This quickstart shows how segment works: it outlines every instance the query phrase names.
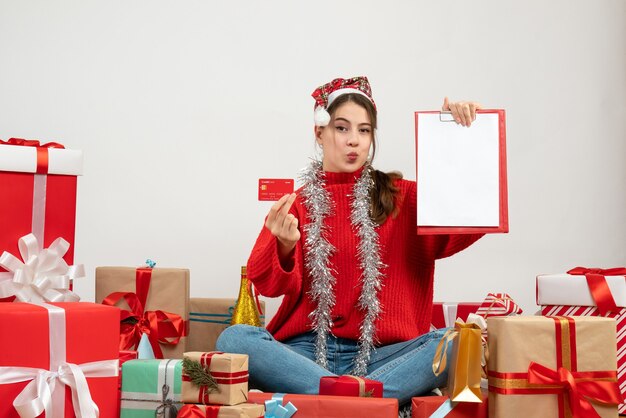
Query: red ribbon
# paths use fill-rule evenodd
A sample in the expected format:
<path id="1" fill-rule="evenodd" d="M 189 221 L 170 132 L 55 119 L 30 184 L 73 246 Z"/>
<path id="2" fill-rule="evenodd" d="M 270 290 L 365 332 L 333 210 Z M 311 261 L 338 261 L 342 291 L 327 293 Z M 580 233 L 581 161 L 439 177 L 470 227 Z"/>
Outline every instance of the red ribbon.
<path id="1" fill-rule="evenodd" d="M 572 372 L 564 367 L 560 367 L 556 370 L 551 369 L 535 362 L 531 362 L 528 371 L 528 381 L 530 384 L 557 385 L 564 389 L 568 393 L 570 407 L 575 417 L 601 418 L 593 407 L 588 399 L 598 402 L 615 405 L 624 402 L 618 386 L 615 382 L 608 381 L 588 380 L 576 380 L 583 375 L 588 375 L 584 377 L 594 378 L 595 372 Z"/>
<path id="2" fill-rule="evenodd" d="M 617 306 L 606 280 L 605 276 L 609 276 L 626 275 L 626 268 L 620 267 L 606 269 L 579 267 L 577 267 L 568 271 L 567 274 L 576 275 L 585 275 L 592 297 L 598 308 L 599 314 L 604 315 L 611 311 L 617 310 Z"/>
<path id="3" fill-rule="evenodd" d="M 600 371 L 578 371 L 576 347 L 576 329 L 574 317 L 548 317 L 553 319 L 555 324 L 556 356 L 556 370 L 531 361 L 527 372 L 503 373 L 490 370 L 488 374 L 490 380 L 489 391 L 505 395 L 523 395 L 552 394 L 558 396 L 559 418 L 565 417 L 565 394 L 569 399 L 569 405 L 574 417 L 595 418 L 599 416 L 589 401 L 613 405 L 624 403 L 617 380 L 617 374 L 616 370 Z M 569 356 L 565 355 L 564 351 L 569 352 Z M 504 380 L 500 383 L 494 379 Z M 569 338 L 562 338 L 568 336 L 563 333 L 569 334 Z"/>
<path id="4" fill-rule="evenodd" d="M 11 138 L 7 141 L 0 140 L 0 144 L 12 145 L 19 146 L 29 146 L 37 148 L 37 163 L 36 174 L 47 174 L 48 170 L 48 148 L 58 148 L 63 149 L 64 147 L 61 143 L 51 142 L 42 144 L 37 140 L 28 140 L 20 138 Z"/>
<path id="5" fill-rule="evenodd" d="M 199 406 L 191 404 L 187 404 L 182 407 L 178 414 L 178 417 L 185 418 L 217 418 L 219 411 L 219 406 L 207 406 L 204 412 Z"/>
<path id="6" fill-rule="evenodd" d="M 176 345 L 185 334 L 185 323 L 180 315 L 159 310 L 151 311 L 144 311 L 150 284 L 151 274 L 151 268 L 138 268 L 136 274 L 136 293 L 130 292 L 113 292 L 103 300 L 102 304 L 114 306 L 121 298 L 125 299 L 130 309 L 121 311 L 120 350 L 128 350 L 137 346 L 143 333 L 147 334 L 156 358 L 163 358 L 163 354 L 159 344 Z"/>

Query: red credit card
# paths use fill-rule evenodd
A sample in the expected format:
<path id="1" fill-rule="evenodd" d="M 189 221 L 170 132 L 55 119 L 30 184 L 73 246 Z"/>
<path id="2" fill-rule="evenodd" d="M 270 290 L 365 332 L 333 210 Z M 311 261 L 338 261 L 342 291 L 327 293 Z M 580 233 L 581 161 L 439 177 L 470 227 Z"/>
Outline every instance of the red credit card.
<path id="1" fill-rule="evenodd" d="M 291 194 L 294 190 L 294 179 L 259 179 L 258 186 L 258 201 L 276 201 L 286 194 Z"/>

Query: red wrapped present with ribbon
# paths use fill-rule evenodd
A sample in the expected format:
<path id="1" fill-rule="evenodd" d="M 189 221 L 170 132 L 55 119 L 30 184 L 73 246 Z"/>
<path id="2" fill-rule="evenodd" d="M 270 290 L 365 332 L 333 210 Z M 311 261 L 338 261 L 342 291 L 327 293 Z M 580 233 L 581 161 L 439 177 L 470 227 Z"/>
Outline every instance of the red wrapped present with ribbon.
<path id="1" fill-rule="evenodd" d="M 198 405 L 188 404 L 183 406 L 177 414 L 177 418 L 261 418 L 265 417 L 263 405 L 245 403 L 233 406 L 215 405 Z"/>
<path id="2" fill-rule="evenodd" d="M 372 397 L 383 398 L 383 383 L 381 382 L 356 376 L 348 375 L 343 375 L 341 376 L 325 376 L 320 378 L 319 391 L 319 395 L 353 396 L 362 397 Z"/>
<path id="3" fill-rule="evenodd" d="M 626 397 L 626 356 L 622 354 L 626 348 L 626 276 L 626 268 L 622 267 L 605 269 L 577 267 L 564 274 L 539 275 L 536 282 L 537 296 L 537 302 L 541 307 L 541 314 L 547 316 L 601 316 L 615 319 L 617 329 L 616 338 L 618 357 L 618 382 L 622 390 L 622 395 Z M 626 403 L 621 403 L 618 408 L 619 414 L 626 414 Z"/>
<path id="4" fill-rule="evenodd" d="M 96 271 L 96 301 L 109 305 L 128 306 L 128 309 L 122 309 L 121 316 L 120 350 L 129 350 L 137 348 L 143 335 L 147 336 L 155 358 L 182 358 L 185 348 L 185 338 L 187 331 L 189 288 L 189 271 L 184 269 L 108 267 L 98 267 Z"/>
<path id="5" fill-rule="evenodd" d="M 118 416 L 118 367 L 119 309 L 86 302 L 72 303 L 35 304 L 25 303 L 14 304 L 0 303 L 0 335 L 12 341 L 0 346 L 0 416 L 4 418 L 33 417 L 43 416 L 47 417 L 108 418 Z"/>
<path id="6" fill-rule="evenodd" d="M 570 417 L 588 418 L 617 416 L 617 405 L 623 401 L 617 381 L 617 370 L 615 336 L 615 321 L 609 318 L 585 317 L 562 317 L 521 316 L 517 317 L 493 317 L 488 319 L 489 347 L 488 372 L 489 388 L 489 415 L 498 417 L 523 416 L 527 418 L 552 416 L 561 418 Z"/>
<path id="7" fill-rule="evenodd" d="M 181 391 L 181 401 L 185 403 L 235 405 L 247 402 L 248 384 L 248 356 L 244 354 L 235 354 L 219 352 L 184 352 Z"/>
<path id="8" fill-rule="evenodd" d="M 482 302 L 434 302 L 431 317 L 431 331 L 437 329 L 454 327 L 456 321 L 459 319 L 466 322 L 469 314 L 475 313 L 481 306 Z"/>
<path id="9" fill-rule="evenodd" d="M 369 398 L 346 396 L 316 395 L 290 394 L 278 393 L 250 392 L 248 396 L 248 402 L 267 405 L 267 401 L 275 400 L 289 410 L 295 411 L 294 418 L 320 417 L 331 418 L 362 417 L 391 418 L 398 418 L 398 400 L 394 398 Z M 285 415 L 273 414 L 271 418 L 277 418 Z"/>
<path id="10" fill-rule="evenodd" d="M 40 251 L 51 246 L 59 236 L 69 243 L 68 249 L 63 256 L 64 261 L 69 265 L 73 264 L 75 228 L 77 177 L 82 174 L 83 157 L 81 151 L 64 149 L 63 145 L 52 142 L 41 145 L 38 141 L 12 138 L 7 141 L 0 140 L 0 195 L 3 199 L 0 207 L 0 253 L 6 251 L 12 254 L 19 254 L 18 239 L 32 233 L 36 237 Z M 5 268 L 0 267 L 0 281 L 12 278 Z"/>
<path id="11" fill-rule="evenodd" d="M 487 391 L 482 391 L 482 402 L 452 402 L 448 396 L 435 396 L 413 397 L 412 400 L 411 417 L 416 418 L 488 418 L 488 403 L 487 399 L 488 395 Z"/>

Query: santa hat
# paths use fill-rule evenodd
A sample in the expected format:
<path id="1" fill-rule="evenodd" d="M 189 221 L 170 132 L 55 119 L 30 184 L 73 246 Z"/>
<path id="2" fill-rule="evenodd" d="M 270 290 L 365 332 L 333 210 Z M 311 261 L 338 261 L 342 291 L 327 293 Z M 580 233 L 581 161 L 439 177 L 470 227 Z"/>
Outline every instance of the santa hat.
<path id="1" fill-rule="evenodd" d="M 336 98 L 344 94 L 353 93 L 360 94 L 368 98 L 376 110 L 375 102 L 372 97 L 371 88 L 366 76 L 358 76 L 347 79 L 338 78 L 317 88 L 311 95 L 315 99 L 314 118 L 315 126 L 327 126 L 330 121 L 330 116 L 327 109 Z"/>

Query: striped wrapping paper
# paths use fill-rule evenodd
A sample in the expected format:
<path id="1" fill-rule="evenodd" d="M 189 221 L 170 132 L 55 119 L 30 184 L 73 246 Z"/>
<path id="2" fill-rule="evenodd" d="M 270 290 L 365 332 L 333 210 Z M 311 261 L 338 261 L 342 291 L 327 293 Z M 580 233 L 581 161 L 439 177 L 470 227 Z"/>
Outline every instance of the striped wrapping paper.
<path id="1" fill-rule="evenodd" d="M 503 316 L 518 315 L 522 313 L 522 309 L 518 306 L 508 294 L 504 293 L 489 293 L 475 313 L 485 318 L 493 316 Z"/>
<path id="2" fill-rule="evenodd" d="M 618 377 L 618 382 L 622 395 L 626 397 L 626 308 L 621 308 L 619 311 L 609 312 L 603 316 L 610 318 L 616 319 L 617 355 Z M 541 307 L 541 314 L 545 316 L 601 316 L 598 311 L 597 307 L 593 306 L 577 306 L 555 305 L 545 305 Z M 618 405 L 618 412 L 621 414 L 626 414 L 626 403 Z"/>

